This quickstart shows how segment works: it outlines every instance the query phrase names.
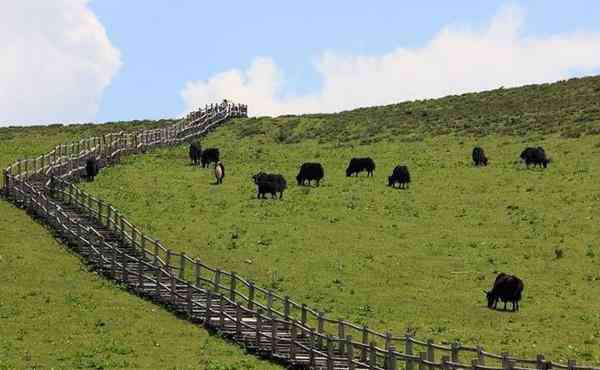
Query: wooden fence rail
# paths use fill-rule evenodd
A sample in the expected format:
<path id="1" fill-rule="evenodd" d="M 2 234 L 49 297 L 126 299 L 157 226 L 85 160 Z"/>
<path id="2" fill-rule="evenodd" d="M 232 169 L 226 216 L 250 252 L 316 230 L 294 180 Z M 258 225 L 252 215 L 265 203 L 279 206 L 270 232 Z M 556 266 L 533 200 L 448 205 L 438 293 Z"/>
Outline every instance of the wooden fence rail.
<path id="1" fill-rule="evenodd" d="M 246 106 L 225 103 L 208 105 L 168 127 L 129 133 L 117 132 L 56 146 L 52 151 L 36 158 L 18 160 L 2 172 L 2 195 L 51 226 L 92 265 L 109 278 L 119 282 L 135 293 L 165 304 L 193 321 L 219 331 L 250 350 L 285 361 L 290 365 L 318 369 L 398 369 L 402 364 L 405 370 L 463 369 L 484 370 L 524 370 L 535 369 L 600 370 L 589 366 L 578 366 L 573 359 L 564 364 L 552 362 L 539 355 L 534 359 L 516 358 L 505 353 L 496 354 L 457 342 L 442 344 L 414 338 L 409 334 L 395 335 L 389 331 L 382 332 L 343 320 L 327 317 L 324 313 L 268 289 L 263 288 L 233 272 L 210 266 L 198 259 L 167 248 L 134 225 L 114 206 L 79 189 L 75 184 L 84 174 L 87 159 L 94 156 L 102 167 L 117 163 L 123 155 L 145 152 L 154 148 L 182 144 L 202 135 L 227 120 L 248 115 Z"/>

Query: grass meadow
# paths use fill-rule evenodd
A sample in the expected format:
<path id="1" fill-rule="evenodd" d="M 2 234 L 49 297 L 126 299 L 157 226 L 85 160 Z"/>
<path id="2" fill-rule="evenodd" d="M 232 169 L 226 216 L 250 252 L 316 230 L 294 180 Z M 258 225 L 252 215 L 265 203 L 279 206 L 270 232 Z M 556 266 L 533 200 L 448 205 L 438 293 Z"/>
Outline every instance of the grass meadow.
<path id="1" fill-rule="evenodd" d="M 527 356 L 543 353 L 555 360 L 575 358 L 580 362 L 600 364 L 600 253 L 598 220 L 600 149 L 600 76 L 360 109 L 339 113 L 236 120 L 222 127 L 203 140 L 203 147 L 219 146 L 227 172 L 224 184 L 215 187 L 211 171 L 190 166 L 183 146 L 125 158 L 119 166 L 102 170 L 96 181 L 83 186 L 119 207 L 127 217 L 170 248 L 202 258 L 206 262 L 238 273 L 335 316 L 398 334 L 411 327 L 418 337 L 482 344 L 489 350 Z M 0 368 L 199 368 L 211 370 L 272 369 L 281 367 L 260 360 L 155 306 L 134 296 L 88 271 L 78 258 L 56 240 L 48 230 L 5 201 L 0 204 Z M 17 159 L 39 155 L 62 143 L 92 135 L 166 125 L 174 120 L 121 122 L 99 125 L 55 125 L 26 128 L 0 128 L 0 168 Z M 524 297 L 518 314 L 487 310 L 483 294 L 499 271 L 515 273 L 525 281 Z M 283 200 L 257 200 L 250 176 L 261 170 L 283 173 L 290 183 Z M 527 145 L 543 145 L 553 161 L 547 170 L 526 170 L 516 162 L 519 152 Z M 304 161 L 320 161 L 327 174 L 320 188 L 295 186 L 294 176 Z M 372 156 L 378 165 L 374 178 L 345 178 L 344 169 L 351 156 Z M 396 164 L 408 164 L 413 180 L 409 191 L 386 188 L 386 178 Z M 472 146 L 482 144 L 491 162 L 488 168 L 473 168 L 469 159 Z"/>
<path id="2" fill-rule="evenodd" d="M 233 271 L 335 316 L 396 333 L 414 328 L 417 337 L 484 345 L 487 350 L 525 356 L 543 353 L 555 360 L 570 358 L 596 363 L 600 362 L 600 251 L 598 226 L 600 194 L 596 179 L 600 164 L 600 139 L 592 134 L 571 139 L 557 134 L 467 136 L 456 134 L 378 139 L 366 145 L 348 140 L 288 139 L 294 133 L 281 134 L 282 119 L 239 119 L 220 128 L 202 141 L 203 147 L 219 147 L 226 170 L 224 184 L 215 186 L 212 170 L 190 166 L 186 147 L 164 149 L 142 156 L 128 157 L 117 167 L 104 170 L 86 189 L 117 206 L 137 225 L 171 249 L 183 251 L 214 266 Z M 497 272 L 511 272 L 524 279 L 525 287 L 520 313 L 509 313 L 487 309 L 483 290 L 490 288 Z M 283 200 L 257 200 L 251 175 L 261 170 L 283 174 L 289 182 Z M 325 166 L 325 178 L 320 187 L 300 187 L 294 182 L 298 167 L 304 161 L 319 161 Z M 527 169 L 517 161 L 520 151 L 526 146 L 542 145 L 553 160 L 548 169 Z M 374 177 L 347 178 L 343 172 L 351 156 L 372 156 L 377 166 Z M 387 177 L 396 164 L 408 164 L 413 182 L 408 190 L 387 188 Z M 481 169 L 471 165 L 470 154 L 474 144 L 484 147 L 491 164 Z M 311 118 L 299 118 L 294 129 L 298 131 L 311 126 Z"/>
<path id="3" fill-rule="evenodd" d="M 226 342 L 198 327 L 176 317 L 165 309 L 130 294 L 118 286 L 87 270 L 79 258 L 54 239 L 50 230 L 32 220 L 25 212 L 4 201 L 0 202 L 0 369 L 34 369 L 49 368 L 64 369 L 143 368 L 228 370 L 241 369 L 280 369 L 281 367 L 258 359 L 245 353 L 237 346 Z M 45 153 L 55 145 L 83 136 L 117 130 L 113 125 L 73 127 L 58 126 L 45 128 L 0 129 L 0 163 L 3 169 L 16 159 Z M 140 125 L 128 124 L 117 128 L 132 129 Z"/>

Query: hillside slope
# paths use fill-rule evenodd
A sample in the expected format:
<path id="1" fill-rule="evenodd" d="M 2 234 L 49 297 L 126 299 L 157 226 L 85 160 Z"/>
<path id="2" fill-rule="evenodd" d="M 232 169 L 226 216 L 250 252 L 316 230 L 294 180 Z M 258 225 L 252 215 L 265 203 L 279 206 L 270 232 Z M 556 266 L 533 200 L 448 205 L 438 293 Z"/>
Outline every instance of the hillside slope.
<path id="1" fill-rule="evenodd" d="M 53 368 L 69 369 L 82 368 L 116 368 L 239 369 L 280 369 L 281 367 L 246 354 L 238 347 L 212 336 L 203 329 L 175 317 L 164 309 L 130 294 L 83 267 L 81 260 L 60 244 L 46 228 L 32 220 L 25 212 L 0 199 L 0 310 L 0 369 Z M 90 135 L 167 124 L 171 121 L 125 122 L 117 124 L 38 127 L 28 128 L 0 128 L 0 166 L 5 169 L 14 159 L 35 156 L 47 152 L 55 145 Z"/>
<path id="2" fill-rule="evenodd" d="M 417 337 L 484 345 L 488 350 L 532 357 L 541 352 L 556 361 L 575 357 L 579 362 L 600 363 L 600 299 L 598 204 L 597 172 L 600 168 L 597 100 L 600 77 L 556 83 L 357 110 L 337 114 L 238 119 L 220 128 L 203 141 L 203 146 L 220 148 L 227 173 L 223 186 L 213 186 L 212 171 L 190 167 L 186 147 L 167 149 L 123 161 L 120 166 L 106 170 L 87 188 L 122 209 L 132 221 L 173 249 L 181 250 L 214 266 L 232 270 L 302 302 L 315 306 L 333 317 L 342 317 L 378 329 L 401 333 L 408 327 L 416 330 Z M 519 314 L 487 310 L 482 290 L 489 289 L 498 271 L 512 272 L 524 279 L 526 288 Z M 290 185 L 282 201 L 257 201 L 251 175 L 260 170 L 282 173 Z M 315 160 L 324 164 L 326 179 L 319 188 L 297 187 L 294 178 L 300 163 Z M 553 161 L 548 170 L 526 169 L 517 161 L 520 151 L 527 145 L 543 145 Z M 378 165 L 374 178 L 345 178 L 344 169 L 352 156 L 372 156 Z M 397 163 L 408 164 L 414 181 L 408 191 L 386 188 L 386 177 Z M 488 168 L 474 168 L 469 161 L 473 145 L 483 145 L 491 161 Z"/>
<path id="3" fill-rule="evenodd" d="M 426 136 L 433 136 L 451 133 L 470 136 L 500 135 L 517 136 L 521 135 L 538 136 L 552 134 L 574 138 L 583 135 L 600 133 L 600 77 L 588 77 L 554 83 L 488 91 L 384 106 L 358 109 L 336 114 L 316 114 L 297 116 L 284 116 L 276 118 L 256 118 L 237 126 L 236 131 L 239 138 L 265 133 L 279 143 L 293 143 L 314 138 L 321 143 L 352 143 L 365 144 L 388 140 L 401 141 L 419 140 Z"/>

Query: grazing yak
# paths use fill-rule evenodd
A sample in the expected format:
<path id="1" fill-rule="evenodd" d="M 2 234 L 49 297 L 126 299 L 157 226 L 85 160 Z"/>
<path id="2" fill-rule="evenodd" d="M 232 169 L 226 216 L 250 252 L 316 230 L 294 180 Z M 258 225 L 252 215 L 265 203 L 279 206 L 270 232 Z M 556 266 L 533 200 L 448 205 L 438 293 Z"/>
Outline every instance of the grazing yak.
<path id="1" fill-rule="evenodd" d="M 287 183 L 283 176 L 279 174 L 269 174 L 262 172 L 260 172 L 255 175 L 252 178 L 254 182 L 257 186 L 257 198 L 266 198 L 266 194 L 269 193 L 272 195 L 272 198 L 276 198 L 277 193 L 279 193 L 279 198 L 282 200 L 283 192 L 287 187 Z"/>
<path id="2" fill-rule="evenodd" d="M 98 174 L 99 170 L 99 166 L 97 161 L 95 157 L 90 157 L 92 158 L 87 159 L 85 169 L 85 178 L 89 181 L 93 181 L 96 175 Z"/>
<path id="3" fill-rule="evenodd" d="M 193 142 L 190 144 L 189 151 L 189 156 L 191 161 L 193 165 L 195 165 L 199 164 L 201 158 L 202 152 L 201 145 L 197 142 Z"/>
<path id="4" fill-rule="evenodd" d="M 346 170 L 346 176 L 349 177 L 353 175 L 351 174 L 356 174 L 356 176 L 363 171 L 367 171 L 367 176 L 373 176 L 373 172 L 375 169 L 375 163 L 371 158 L 367 157 L 365 158 L 352 158 Z"/>
<path id="5" fill-rule="evenodd" d="M 303 163 L 300 168 L 299 172 L 296 178 L 298 185 L 305 185 L 305 182 L 308 181 L 308 185 L 310 185 L 312 180 L 316 180 L 316 185 L 319 186 L 320 181 L 324 176 L 324 169 L 320 163 Z"/>
<path id="6" fill-rule="evenodd" d="M 547 168 L 547 166 L 550 161 L 546 156 L 546 154 L 543 148 L 538 146 L 537 148 L 529 147 L 522 151 L 520 155 L 521 160 L 524 161 L 527 167 L 531 164 L 535 166 L 539 165 L 541 167 Z"/>
<path id="7" fill-rule="evenodd" d="M 225 170 L 223 165 L 220 161 L 216 163 L 215 168 L 215 172 L 214 170 L 216 180 L 216 184 L 222 184 L 224 176 L 225 176 Z"/>
<path id="8" fill-rule="evenodd" d="M 472 153 L 472 158 L 475 165 L 475 166 L 479 166 L 484 165 L 482 166 L 487 166 L 488 162 L 488 160 L 486 156 L 485 155 L 484 150 L 480 147 L 474 147 Z"/>
<path id="9" fill-rule="evenodd" d="M 399 165 L 394 168 L 392 175 L 388 177 L 388 186 L 396 187 L 395 186 L 397 183 L 401 189 L 403 189 L 408 186 L 411 180 L 409 171 L 407 166 L 403 165 Z"/>
<path id="10" fill-rule="evenodd" d="M 504 273 L 497 274 L 492 291 L 483 291 L 486 295 L 487 299 L 488 308 L 495 309 L 498 302 L 500 300 L 504 302 L 504 309 L 505 311 L 507 302 L 511 302 L 512 306 L 512 311 L 518 311 L 519 307 L 519 302 L 521 299 L 524 286 L 523 281 L 513 275 L 509 275 Z"/>
<path id="11" fill-rule="evenodd" d="M 218 148 L 210 148 L 205 150 L 204 150 L 201 155 L 201 163 L 203 168 L 207 167 L 213 162 L 215 163 L 219 161 L 220 157 Z"/>

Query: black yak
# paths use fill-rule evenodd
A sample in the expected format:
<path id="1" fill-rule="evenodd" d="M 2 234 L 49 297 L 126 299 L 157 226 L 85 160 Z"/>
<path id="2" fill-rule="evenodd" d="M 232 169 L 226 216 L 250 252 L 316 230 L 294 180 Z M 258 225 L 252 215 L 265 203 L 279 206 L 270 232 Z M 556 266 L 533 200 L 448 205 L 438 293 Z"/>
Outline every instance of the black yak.
<path id="1" fill-rule="evenodd" d="M 518 311 L 524 285 L 520 279 L 513 275 L 509 275 L 501 272 L 496 278 L 493 287 L 491 291 L 484 291 L 487 298 L 488 308 L 492 308 L 495 309 L 498 302 L 500 300 L 504 302 L 504 308 L 506 311 L 506 306 L 507 302 L 511 302 L 512 306 L 512 311 Z"/>
<path id="2" fill-rule="evenodd" d="M 320 163 L 303 163 L 300 168 L 299 172 L 296 178 L 298 185 L 305 185 L 306 180 L 310 186 L 311 180 L 316 180 L 316 185 L 319 186 L 320 181 L 324 176 L 324 169 Z"/>
<path id="3" fill-rule="evenodd" d="M 484 150 L 480 147 L 474 147 L 472 153 L 472 158 L 475 165 L 475 166 L 479 166 L 484 165 L 482 166 L 487 166 L 488 162 L 488 160 L 486 156 L 485 155 Z"/>
<path id="4" fill-rule="evenodd" d="M 528 147 L 520 153 L 520 157 L 522 161 L 524 161 L 527 167 L 531 164 L 535 166 L 539 165 L 541 167 L 547 168 L 548 163 L 550 162 L 546 155 L 545 150 L 541 147 L 534 148 L 532 147 Z"/>
<path id="5" fill-rule="evenodd" d="M 367 157 L 365 158 L 352 158 L 346 170 L 346 176 L 350 177 L 352 174 L 356 174 L 356 176 L 363 171 L 367 171 L 367 176 L 373 176 L 373 172 L 375 169 L 375 163 L 371 158 Z"/>
<path id="6" fill-rule="evenodd" d="M 406 165 L 399 165 L 394 168 L 392 175 L 388 177 L 388 186 L 395 187 L 395 184 L 399 184 L 399 187 L 403 189 L 408 186 L 411 180 L 409 171 Z"/>
<path id="7" fill-rule="evenodd" d="M 215 174 L 216 182 L 217 184 L 221 184 L 225 175 L 225 170 L 223 165 L 220 161 L 216 163 L 215 168 Z"/>
<path id="8" fill-rule="evenodd" d="M 196 142 L 192 142 L 190 145 L 189 150 L 189 156 L 191 161 L 193 165 L 197 165 L 200 161 L 202 153 L 201 146 L 200 144 Z"/>
<path id="9" fill-rule="evenodd" d="M 98 173 L 99 172 L 99 168 L 98 163 L 95 157 L 92 157 L 87 159 L 86 163 L 85 170 L 86 171 L 85 176 L 88 181 L 93 181 L 95 177 Z"/>
<path id="10" fill-rule="evenodd" d="M 219 161 L 220 157 L 218 148 L 211 148 L 204 150 L 201 155 L 201 163 L 203 168 L 207 167 L 211 164 L 209 163 L 215 162 L 215 163 Z"/>
<path id="11" fill-rule="evenodd" d="M 254 182 L 257 186 L 257 198 L 266 198 L 266 193 L 270 193 L 274 199 L 279 192 L 279 198 L 282 200 L 283 192 L 287 187 L 287 183 L 283 176 L 279 174 L 269 174 L 262 172 L 260 172 L 252 177 Z"/>

